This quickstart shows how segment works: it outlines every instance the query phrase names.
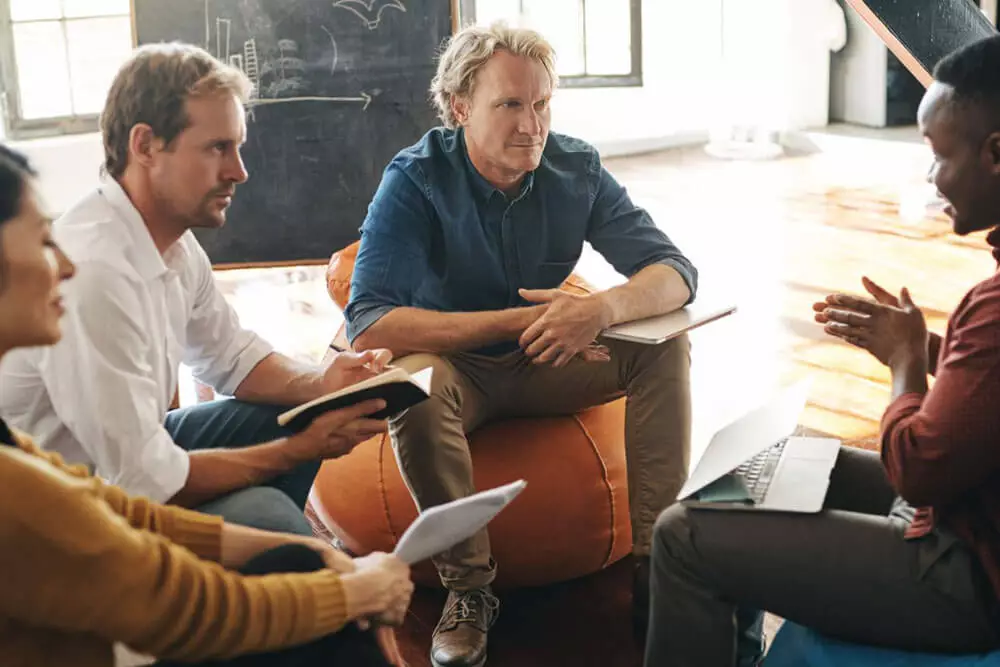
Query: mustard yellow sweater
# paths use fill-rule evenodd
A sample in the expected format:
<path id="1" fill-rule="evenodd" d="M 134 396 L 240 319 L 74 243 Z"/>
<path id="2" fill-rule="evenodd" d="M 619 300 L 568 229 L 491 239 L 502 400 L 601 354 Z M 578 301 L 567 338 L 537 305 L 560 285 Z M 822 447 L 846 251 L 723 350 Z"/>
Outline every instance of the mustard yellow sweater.
<path id="1" fill-rule="evenodd" d="M 85 468 L 66 466 L 57 455 L 42 453 L 27 437 L 15 433 L 18 447 L 0 446 L 0 663 L 5 667 L 110 667 L 113 663 L 113 642 L 121 642 L 143 654 L 184 661 L 226 658 L 245 653 L 273 650 L 309 641 L 340 629 L 346 621 L 346 601 L 339 577 L 332 571 L 247 577 L 227 570 L 216 562 L 220 559 L 222 519 L 133 497 L 88 475 Z"/>

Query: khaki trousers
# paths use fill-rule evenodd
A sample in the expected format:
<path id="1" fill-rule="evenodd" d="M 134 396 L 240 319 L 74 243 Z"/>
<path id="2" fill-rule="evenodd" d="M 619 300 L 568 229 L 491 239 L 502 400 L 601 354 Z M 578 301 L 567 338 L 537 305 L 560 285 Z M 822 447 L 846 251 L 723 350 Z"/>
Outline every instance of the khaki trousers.
<path id="1" fill-rule="evenodd" d="M 467 435 L 489 421 L 506 418 L 570 414 L 627 395 L 625 438 L 634 554 L 650 554 L 652 528 L 660 512 L 672 504 L 685 480 L 689 461 L 691 426 L 690 376 L 690 344 L 686 335 L 657 346 L 606 340 L 612 359 L 602 364 L 575 359 L 562 368 L 534 364 L 519 350 L 497 358 L 465 353 L 446 355 L 414 354 L 397 362 L 410 372 L 433 366 L 432 397 L 390 421 L 389 430 L 402 476 L 421 511 L 476 492 Z M 433 559 L 445 586 L 456 591 L 484 587 L 494 579 L 496 566 L 491 557 L 487 530 Z"/>

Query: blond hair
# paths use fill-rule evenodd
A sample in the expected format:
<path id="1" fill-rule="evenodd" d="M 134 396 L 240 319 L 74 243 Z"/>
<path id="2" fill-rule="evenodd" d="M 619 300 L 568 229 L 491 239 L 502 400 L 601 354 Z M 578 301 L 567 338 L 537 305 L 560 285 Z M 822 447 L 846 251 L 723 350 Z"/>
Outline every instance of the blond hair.
<path id="1" fill-rule="evenodd" d="M 129 149 L 129 136 L 133 127 L 140 123 L 150 125 L 154 135 L 169 145 L 189 124 L 184 102 L 190 99 L 228 93 L 236 95 L 244 104 L 249 97 L 252 85 L 242 71 L 219 61 L 203 49 L 188 44 L 166 43 L 145 45 L 137 49 L 119 70 L 111 86 L 100 121 L 105 153 L 104 170 L 115 179 L 123 174 L 127 165 Z"/>
<path id="2" fill-rule="evenodd" d="M 542 64 L 550 77 L 554 89 L 559 84 L 555 68 L 555 52 L 550 43 L 538 32 L 523 28 L 513 28 L 502 22 L 497 22 L 488 27 L 472 25 L 464 28 L 451 37 L 439 59 L 437 71 L 429 89 L 442 123 L 450 129 L 458 126 L 451 104 L 453 97 L 468 97 L 472 95 L 477 73 L 497 51 L 506 51 L 514 55 L 532 59 Z"/>

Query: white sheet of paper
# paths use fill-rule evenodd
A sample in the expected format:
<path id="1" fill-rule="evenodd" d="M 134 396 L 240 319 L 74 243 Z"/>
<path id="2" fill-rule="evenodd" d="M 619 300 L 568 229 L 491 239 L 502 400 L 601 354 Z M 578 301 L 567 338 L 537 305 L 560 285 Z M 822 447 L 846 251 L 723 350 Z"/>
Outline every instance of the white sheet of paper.
<path id="1" fill-rule="evenodd" d="M 418 516 L 401 537 L 394 551 L 395 555 L 408 564 L 413 565 L 444 551 L 474 534 L 484 527 L 526 487 L 526 481 L 519 480 L 510 484 L 477 493 L 471 496 L 427 509 Z"/>
<path id="2" fill-rule="evenodd" d="M 431 392 L 431 385 L 432 381 L 433 367 L 428 367 L 412 374 L 411 377 L 414 383 L 422 389 L 423 389 L 425 393 L 430 394 Z"/>

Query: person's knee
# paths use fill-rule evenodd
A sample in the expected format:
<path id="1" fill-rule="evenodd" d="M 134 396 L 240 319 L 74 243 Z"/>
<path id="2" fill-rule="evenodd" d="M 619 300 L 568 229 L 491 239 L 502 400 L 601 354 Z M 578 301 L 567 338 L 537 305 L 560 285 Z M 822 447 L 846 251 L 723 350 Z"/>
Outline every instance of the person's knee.
<path id="1" fill-rule="evenodd" d="M 232 398 L 228 398 L 203 403 L 172 411 L 165 418 L 164 425 L 175 441 L 186 449 L 227 448 L 246 446 L 274 440 L 289 435 L 292 431 L 278 424 L 278 416 L 288 408 L 247 402 Z"/>
<path id="2" fill-rule="evenodd" d="M 662 563 L 672 561 L 682 561 L 690 554 L 692 547 L 692 538 L 690 518 L 690 510 L 680 503 L 675 503 L 660 514 L 654 526 L 652 544 L 653 560 Z"/>
<path id="3" fill-rule="evenodd" d="M 450 361 L 441 356 L 428 353 L 418 353 L 409 355 L 398 360 L 396 364 L 411 374 L 428 368 L 432 369 L 431 378 L 431 396 L 445 397 L 452 400 L 460 393 L 457 371 Z"/>
<path id="4" fill-rule="evenodd" d="M 277 573 L 291 573 L 295 572 L 304 573 L 322 570 L 326 567 L 322 556 L 315 550 L 302 544 L 286 544 L 260 553 L 251 558 L 239 571 L 244 575 L 261 575 Z"/>
<path id="5" fill-rule="evenodd" d="M 643 365 L 646 369 L 652 367 L 657 370 L 652 376 L 668 381 L 687 380 L 691 363 L 691 354 L 690 340 L 687 334 L 682 335 L 658 345 L 650 346 L 645 346 Z"/>
<path id="6" fill-rule="evenodd" d="M 417 354 L 404 357 L 399 363 L 411 373 L 428 367 L 432 368 L 432 382 L 430 398 L 413 406 L 390 421 L 390 427 L 395 445 L 400 448 L 406 450 L 434 445 L 440 439 L 434 436 L 444 423 L 461 418 L 462 396 L 455 369 L 447 360 L 439 356 L 430 354 Z"/>
<path id="7" fill-rule="evenodd" d="M 283 492 L 271 487 L 254 487 L 235 492 L 205 505 L 199 509 L 207 513 L 220 515 L 228 522 L 257 529 L 302 535 L 312 535 L 312 528 L 301 509 Z"/>

